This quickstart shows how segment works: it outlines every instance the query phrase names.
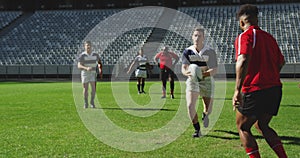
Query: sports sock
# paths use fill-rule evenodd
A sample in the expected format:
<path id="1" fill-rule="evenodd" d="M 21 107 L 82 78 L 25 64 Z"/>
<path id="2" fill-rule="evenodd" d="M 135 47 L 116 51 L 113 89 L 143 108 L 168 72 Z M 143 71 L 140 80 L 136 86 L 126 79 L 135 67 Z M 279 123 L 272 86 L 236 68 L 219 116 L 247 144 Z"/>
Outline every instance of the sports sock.
<path id="1" fill-rule="evenodd" d="M 247 147 L 245 148 L 246 152 L 249 156 L 249 158 L 260 158 L 259 149 L 258 151 L 258 146 L 254 146 L 256 147 Z"/>
<path id="2" fill-rule="evenodd" d="M 200 125 L 198 121 L 197 123 L 193 124 L 195 131 L 200 131 Z"/>
<path id="3" fill-rule="evenodd" d="M 87 104 L 88 104 L 88 98 L 84 98 L 84 103 Z"/>
<path id="4" fill-rule="evenodd" d="M 269 145 L 277 155 L 279 158 L 287 158 L 287 156 L 281 141 L 279 139 L 278 141 L 270 142 Z"/>
<path id="5" fill-rule="evenodd" d="M 144 92 L 144 89 L 145 83 L 142 83 L 141 86 L 142 92 Z"/>
<path id="6" fill-rule="evenodd" d="M 137 84 L 137 87 L 139 93 L 140 91 L 140 84 Z"/>

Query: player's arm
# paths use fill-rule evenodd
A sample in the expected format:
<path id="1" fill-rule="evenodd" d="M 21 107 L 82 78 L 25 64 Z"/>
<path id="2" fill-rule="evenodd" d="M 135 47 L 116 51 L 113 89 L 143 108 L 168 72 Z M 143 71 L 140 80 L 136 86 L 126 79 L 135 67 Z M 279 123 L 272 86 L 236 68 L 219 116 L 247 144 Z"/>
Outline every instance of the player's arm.
<path id="1" fill-rule="evenodd" d="M 83 70 L 89 71 L 92 70 L 92 67 L 88 67 L 83 65 L 82 62 L 78 62 L 78 66 L 77 64 L 78 68 L 78 69 Z"/>
<path id="2" fill-rule="evenodd" d="M 131 70 L 136 63 L 136 60 L 134 60 L 130 66 L 127 72 L 128 75 L 131 71 Z"/>
<path id="3" fill-rule="evenodd" d="M 172 52 L 173 56 L 173 57 L 175 60 L 173 64 L 174 65 L 176 65 L 177 64 L 179 60 L 179 56 L 176 54 Z"/>
<path id="4" fill-rule="evenodd" d="M 153 59 L 157 64 L 158 62 L 159 56 L 158 58 L 159 54 L 158 52 L 154 57 Z"/>
<path id="5" fill-rule="evenodd" d="M 203 77 L 214 76 L 217 72 L 218 68 L 217 57 L 215 51 L 213 51 L 210 53 L 209 62 L 208 60 L 207 64 L 209 68 L 202 73 Z"/>
<path id="6" fill-rule="evenodd" d="M 242 99 L 241 91 L 242 85 L 244 81 L 247 72 L 248 66 L 248 64 L 250 59 L 249 55 L 241 54 L 240 56 L 239 54 L 236 64 L 236 81 L 234 94 L 233 98 L 233 102 L 234 110 L 236 106 L 243 106 Z"/>
<path id="7" fill-rule="evenodd" d="M 285 64 L 286 63 L 285 60 L 280 64 L 279 65 L 279 70 L 280 72 L 282 68 Z"/>
<path id="8" fill-rule="evenodd" d="M 98 63 L 98 67 L 100 78 L 102 78 L 103 72 L 102 70 L 103 66 L 101 60 L 99 58 Z"/>
<path id="9" fill-rule="evenodd" d="M 183 75 L 189 77 L 191 74 L 189 70 L 188 72 L 188 69 L 189 65 L 187 64 L 182 64 L 182 66 L 181 71 Z"/>
<path id="10" fill-rule="evenodd" d="M 215 68 L 211 68 L 207 70 L 202 73 L 203 77 L 214 76 L 217 72 L 217 67 Z"/>
<path id="11" fill-rule="evenodd" d="M 279 47 L 277 47 L 277 49 L 279 53 L 279 65 L 278 63 L 279 67 L 279 72 L 280 72 L 282 68 L 285 64 L 286 63 L 284 57 L 281 52 Z"/>

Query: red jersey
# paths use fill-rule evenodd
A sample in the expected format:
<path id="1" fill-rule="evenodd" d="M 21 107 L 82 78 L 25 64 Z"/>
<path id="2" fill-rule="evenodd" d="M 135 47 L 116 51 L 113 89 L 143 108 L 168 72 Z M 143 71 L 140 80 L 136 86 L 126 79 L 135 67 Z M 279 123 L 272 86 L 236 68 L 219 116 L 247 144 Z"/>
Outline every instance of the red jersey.
<path id="1" fill-rule="evenodd" d="M 249 60 L 247 73 L 244 81 L 242 87 L 242 92 L 246 93 L 268 88 L 275 86 L 281 86 L 279 65 L 284 64 L 284 58 L 281 52 L 275 39 L 268 33 L 262 30 L 257 26 L 251 26 L 238 36 L 235 41 L 236 58 L 237 60 L 238 55 L 243 54 L 250 56 Z"/>
<path id="2" fill-rule="evenodd" d="M 159 52 L 157 55 L 156 53 L 155 60 L 157 59 L 161 60 L 159 61 L 160 65 L 160 69 L 167 69 L 172 67 L 172 58 L 175 58 L 173 59 L 178 60 L 179 58 L 175 53 L 171 52 L 166 53 L 162 52 Z"/>

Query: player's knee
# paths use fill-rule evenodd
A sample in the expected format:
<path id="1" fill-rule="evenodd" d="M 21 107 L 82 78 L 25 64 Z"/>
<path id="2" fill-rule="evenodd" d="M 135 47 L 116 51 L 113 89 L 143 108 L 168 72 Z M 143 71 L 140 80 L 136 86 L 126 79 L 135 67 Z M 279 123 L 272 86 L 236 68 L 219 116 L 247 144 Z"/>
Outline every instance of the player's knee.
<path id="1" fill-rule="evenodd" d="M 256 129 L 257 129 L 261 131 L 264 133 L 264 132 L 269 130 L 270 128 L 268 124 L 262 123 L 258 121 L 255 125 Z"/>

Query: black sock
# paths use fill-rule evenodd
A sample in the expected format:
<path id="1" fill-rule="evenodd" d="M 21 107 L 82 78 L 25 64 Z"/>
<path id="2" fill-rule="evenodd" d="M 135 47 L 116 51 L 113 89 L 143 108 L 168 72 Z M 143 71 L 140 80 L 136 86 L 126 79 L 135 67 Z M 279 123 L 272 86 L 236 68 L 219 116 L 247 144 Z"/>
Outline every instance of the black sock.
<path id="1" fill-rule="evenodd" d="M 195 131 L 200 131 L 200 125 L 198 121 L 196 124 L 193 124 Z"/>
<path id="2" fill-rule="evenodd" d="M 145 84 L 143 83 L 141 84 L 142 92 L 144 92 L 144 88 Z"/>
<path id="3" fill-rule="evenodd" d="M 137 84 L 137 87 L 139 93 L 140 91 L 140 84 Z"/>

